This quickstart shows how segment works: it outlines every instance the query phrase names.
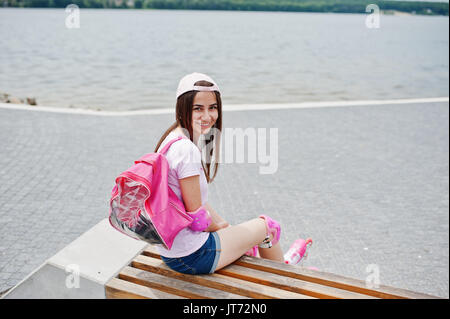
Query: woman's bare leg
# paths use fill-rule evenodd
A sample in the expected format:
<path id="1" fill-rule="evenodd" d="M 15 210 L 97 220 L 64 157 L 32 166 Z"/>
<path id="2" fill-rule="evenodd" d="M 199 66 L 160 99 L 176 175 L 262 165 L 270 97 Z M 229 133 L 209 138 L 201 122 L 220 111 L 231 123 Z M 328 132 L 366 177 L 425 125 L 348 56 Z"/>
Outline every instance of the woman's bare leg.
<path id="1" fill-rule="evenodd" d="M 266 222 L 261 218 L 256 218 L 249 221 L 218 230 L 217 232 L 219 236 L 221 245 L 221 253 L 216 270 L 223 268 L 236 260 L 246 253 L 250 248 L 261 243 L 265 238 L 266 234 Z M 284 261 L 283 254 L 279 242 L 271 248 L 260 248 L 259 251 L 262 258 L 265 258 L 280 261 Z"/>

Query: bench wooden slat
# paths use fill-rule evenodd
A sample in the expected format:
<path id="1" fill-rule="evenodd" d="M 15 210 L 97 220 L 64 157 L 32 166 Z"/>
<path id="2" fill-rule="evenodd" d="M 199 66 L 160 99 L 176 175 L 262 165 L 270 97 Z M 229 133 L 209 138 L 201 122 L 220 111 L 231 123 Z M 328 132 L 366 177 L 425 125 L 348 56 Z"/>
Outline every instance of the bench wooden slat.
<path id="1" fill-rule="evenodd" d="M 163 276 L 159 274 L 127 266 L 119 274 L 119 278 L 125 280 L 157 290 L 187 298 L 194 299 L 207 299 L 211 298 L 224 299 L 240 299 L 243 297 L 234 294 L 196 284 L 191 283 L 174 278 Z"/>
<path id="2" fill-rule="evenodd" d="M 314 283 L 288 277 L 281 276 L 276 274 L 264 272 L 257 270 L 232 264 L 217 271 L 217 273 L 257 283 L 306 295 L 317 298 L 326 299 L 371 299 L 375 297 L 344 290 L 332 287 L 324 286 Z"/>
<path id="3" fill-rule="evenodd" d="M 145 256 L 146 256 L 159 259 L 161 258 L 159 253 L 156 247 L 152 246 L 153 245 L 149 245 L 145 247 L 141 254 Z"/>
<path id="4" fill-rule="evenodd" d="M 105 293 L 107 299 L 185 299 L 179 296 L 148 288 L 149 287 L 144 286 L 128 281 L 117 278 L 112 278 L 105 286 Z"/>
<path id="5" fill-rule="evenodd" d="M 239 266 L 234 263 L 216 272 L 217 273 L 241 279 L 275 287 L 303 294 L 317 298 L 340 299 L 366 299 L 377 298 L 372 296 L 355 292 L 349 291 L 327 286 L 323 286 L 318 284 L 298 279 L 288 278 L 271 273 L 263 272 L 250 268 Z M 154 258 L 161 258 L 154 246 L 148 246 L 143 250 L 142 254 L 146 256 L 150 256 Z"/>
<path id="6" fill-rule="evenodd" d="M 244 256 L 222 269 L 218 270 L 213 274 L 201 275 L 190 275 L 179 273 L 170 269 L 161 259 L 156 246 L 148 245 L 132 262 L 119 273 L 119 278 L 132 284 L 144 286 L 153 292 L 143 291 L 136 287 L 112 280 L 105 288 L 108 297 L 134 297 L 138 298 L 155 296 L 154 291 L 158 291 L 187 298 L 259 298 L 280 298 L 284 299 L 293 298 L 305 299 L 324 298 L 339 298 L 352 299 L 363 298 L 368 299 L 377 298 L 438 299 L 438 297 L 397 288 L 381 285 L 377 288 L 368 287 L 365 281 L 332 274 L 327 272 L 310 270 L 302 267 L 289 265 L 283 263 L 255 257 Z M 157 297 L 166 298 L 161 295 L 156 295 Z"/>
<path id="7" fill-rule="evenodd" d="M 302 267 L 289 265 L 282 263 L 265 259 L 246 256 L 243 256 L 232 264 L 250 269 L 258 270 L 267 273 L 271 273 L 285 277 L 292 278 L 322 286 L 326 289 L 338 289 L 342 291 L 359 294 L 360 298 L 365 295 L 369 298 L 373 297 L 387 299 L 437 299 L 438 297 L 402 289 L 381 285 L 377 288 L 373 288 L 367 287 L 366 282 L 361 280 L 346 277 L 325 272 L 310 270 Z M 157 248 L 149 244 L 142 252 L 143 255 L 155 258 L 160 258 Z M 329 293 L 334 296 L 334 291 Z M 220 269 L 217 273 L 221 273 Z M 319 296 L 319 294 L 313 296 Z"/>
<path id="8" fill-rule="evenodd" d="M 161 275 L 177 279 L 188 282 L 192 284 L 196 284 L 232 293 L 251 298 L 266 299 L 266 298 L 299 299 L 310 299 L 312 297 L 297 293 L 279 289 L 231 277 L 228 277 L 217 273 L 205 275 L 192 275 L 184 274 L 174 271 L 164 264 L 162 260 L 142 255 L 138 255 L 132 262 L 133 267 L 160 274 Z"/>
<path id="9" fill-rule="evenodd" d="M 381 285 L 377 288 L 368 288 L 365 281 L 332 274 L 320 271 L 311 270 L 282 263 L 266 259 L 244 256 L 234 262 L 234 264 L 258 270 L 276 274 L 283 276 L 311 282 L 326 286 L 368 295 L 378 298 L 389 299 L 436 299 L 438 297 L 397 288 Z"/>

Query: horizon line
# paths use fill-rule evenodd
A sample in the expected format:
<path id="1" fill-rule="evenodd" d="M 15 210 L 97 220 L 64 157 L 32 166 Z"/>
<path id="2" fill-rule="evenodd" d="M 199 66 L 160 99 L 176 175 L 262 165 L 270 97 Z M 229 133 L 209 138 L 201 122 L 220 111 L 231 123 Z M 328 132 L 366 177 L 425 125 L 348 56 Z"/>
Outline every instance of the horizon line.
<path id="1" fill-rule="evenodd" d="M 289 103 L 268 103 L 264 104 L 260 103 L 256 104 L 225 104 L 221 107 L 223 112 L 266 110 L 297 109 L 334 107 L 366 106 L 398 104 L 438 103 L 449 102 L 449 96 L 445 97 L 422 98 L 402 99 L 374 100 L 335 101 L 321 101 L 311 102 Z M 59 113 L 72 114 L 103 116 L 125 116 L 146 115 L 175 114 L 175 108 L 166 108 L 148 109 L 128 111 L 112 111 L 94 110 L 78 108 L 72 108 L 52 106 L 35 106 L 26 104 L 0 103 L 0 109 L 7 109 L 31 111 Z"/>

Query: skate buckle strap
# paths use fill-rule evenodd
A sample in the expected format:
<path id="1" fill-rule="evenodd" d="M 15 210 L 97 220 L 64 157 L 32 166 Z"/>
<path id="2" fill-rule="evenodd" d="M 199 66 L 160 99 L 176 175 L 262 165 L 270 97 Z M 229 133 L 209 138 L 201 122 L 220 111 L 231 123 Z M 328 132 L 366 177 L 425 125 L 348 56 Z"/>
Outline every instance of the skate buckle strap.
<path id="1" fill-rule="evenodd" d="M 272 242 L 268 240 L 271 238 L 269 237 L 271 236 L 267 235 L 261 244 L 258 245 L 258 247 L 263 248 L 271 248 L 272 246 Z"/>

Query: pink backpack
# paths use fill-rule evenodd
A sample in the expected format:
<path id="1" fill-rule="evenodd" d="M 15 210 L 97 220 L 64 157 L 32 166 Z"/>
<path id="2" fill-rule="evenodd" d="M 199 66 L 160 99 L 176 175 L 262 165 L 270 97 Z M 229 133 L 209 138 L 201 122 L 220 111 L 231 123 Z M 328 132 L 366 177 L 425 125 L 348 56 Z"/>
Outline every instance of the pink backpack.
<path id="1" fill-rule="evenodd" d="M 171 248 L 175 237 L 182 229 L 192 224 L 193 218 L 187 214 L 183 203 L 171 189 L 168 185 L 168 179 L 169 165 L 165 156 L 166 152 L 173 143 L 185 137 L 181 136 L 168 142 L 160 152 L 146 154 L 136 161 L 134 165 L 119 175 L 115 180 L 116 184 L 111 193 L 109 221 L 114 228 L 124 234 L 138 240 L 143 240 L 151 244 L 161 244 L 167 249 Z"/>

